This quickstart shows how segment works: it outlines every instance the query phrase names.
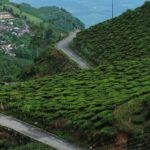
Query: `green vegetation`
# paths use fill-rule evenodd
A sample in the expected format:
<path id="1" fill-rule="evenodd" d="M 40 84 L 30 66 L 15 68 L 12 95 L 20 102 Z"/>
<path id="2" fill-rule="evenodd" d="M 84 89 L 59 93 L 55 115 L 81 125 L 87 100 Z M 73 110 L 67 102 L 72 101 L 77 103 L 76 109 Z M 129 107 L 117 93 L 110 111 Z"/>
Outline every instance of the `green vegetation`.
<path id="1" fill-rule="evenodd" d="M 3 5 L 4 9 L 9 11 L 14 15 L 18 17 L 23 18 L 30 22 L 31 23 L 35 24 L 39 24 L 43 23 L 54 31 L 56 32 L 56 31 L 60 33 L 60 31 L 63 32 L 67 32 L 71 31 L 75 29 L 82 29 L 84 28 L 84 24 L 78 19 L 74 17 L 68 12 L 65 10 L 61 8 L 55 7 L 53 6 L 52 8 L 51 6 L 47 7 L 42 7 L 38 9 L 33 7 L 28 4 L 24 3 L 20 4 L 11 3 Z"/>
<path id="2" fill-rule="evenodd" d="M 0 149 L 3 150 L 53 150 L 53 149 L 40 143 L 35 142 L 30 139 L 19 134 L 13 131 L 11 131 L 0 126 Z"/>
<path id="3" fill-rule="evenodd" d="M 74 138 L 73 140 L 82 138 L 82 144 L 94 144 L 98 145 L 109 142 L 121 131 L 131 134 L 140 134 L 149 130 L 149 126 L 150 120 L 149 116 L 150 112 L 149 110 L 150 104 L 149 98 L 150 88 L 149 90 L 150 82 L 150 59 L 147 58 L 140 61 L 114 62 L 110 65 L 101 65 L 98 69 L 58 75 L 42 78 L 38 80 L 33 80 L 23 83 L 16 83 L 15 85 L 5 86 L 1 86 L 0 91 L 0 99 L 2 104 L 5 108 L 5 112 L 31 122 L 37 121 L 43 128 L 53 132 L 56 131 L 69 134 Z"/>
<path id="4" fill-rule="evenodd" d="M 41 19 L 43 21 L 48 22 L 48 26 L 49 25 L 56 30 L 62 31 L 62 32 L 66 31 L 65 32 L 71 31 L 75 29 L 83 29 L 84 27 L 83 23 L 78 19 L 74 17 L 68 12 L 64 9 L 53 6 L 42 7 L 38 9 L 36 8 L 34 8 L 27 4 L 24 3 L 18 6 L 20 10 L 28 14 L 31 14 L 36 17 Z"/>
<path id="5" fill-rule="evenodd" d="M 23 68 L 24 68 L 29 65 L 31 65 L 32 62 L 29 60 L 18 58 L 7 56 L 1 55 L 0 53 L 0 80 L 3 81 L 10 82 L 15 79 L 13 78 L 19 75 L 17 74 L 20 74 L 22 69 Z"/>
<path id="6" fill-rule="evenodd" d="M 150 56 L 150 35 L 149 37 L 150 29 L 150 2 L 146 2 L 143 6 L 134 10 L 129 10 L 120 16 L 113 19 L 114 20 L 109 20 L 92 27 L 84 31 L 79 33 L 76 39 L 74 40 L 73 47 L 80 55 L 84 57 L 95 66 L 99 66 L 100 64 L 111 63 L 114 61 L 129 60 L 137 59 L 141 58 L 148 57 Z"/>

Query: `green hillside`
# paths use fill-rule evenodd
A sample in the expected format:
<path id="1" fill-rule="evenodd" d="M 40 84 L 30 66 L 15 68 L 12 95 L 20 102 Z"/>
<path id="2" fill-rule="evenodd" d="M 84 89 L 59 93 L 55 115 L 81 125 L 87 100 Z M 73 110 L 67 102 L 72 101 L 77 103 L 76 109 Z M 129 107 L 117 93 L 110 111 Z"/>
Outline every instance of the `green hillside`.
<path id="1" fill-rule="evenodd" d="M 150 19 L 149 14 L 150 2 L 146 2 L 142 7 L 127 12 L 118 17 L 92 27 L 79 33 L 72 46 L 76 49 L 78 53 L 86 58 L 89 62 L 98 67 L 88 70 L 77 70 L 73 72 L 61 73 L 61 71 L 65 71 L 66 68 L 76 69 L 76 66 L 66 59 L 58 52 L 54 49 L 49 49 L 35 60 L 35 66 L 31 66 L 27 72 L 24 72 L 23 77 L 28 78 L 32 76 L 41 78 L 34 80 L 34 79 L 24 82 L 18 82 L 8 85 L 0 85 L 0 112 L 1 112 L 14 116 L 32 124 L 36 122 L 38 126 L 61 137 L 84 147 L 93 147 L 97 150 L 101 150 L 101 147 L 111 144 L 109 148 L 105 146 L 103 150 L 116 150 L 113 146 L 119 142 L 121 142 L 126 145 L 128 150 L 148 150 L 144 147 L 149 144 L 149 138 L 144 136 L 150 133 L 150 59 L 149 46 L 150 40 L 149 31 Z M 39 36 L 35 36 L 32 44 L 37 43 Z M 40 28 L 35 28 L 37 29 L 35 33 L 40 33 Z M 50 74 L 53 76 L 40 77 Z M 56 75 L 52 75 L 55 73 L 60 73 Z"/>
<path id="2" fill-rule="evenodd" d="M 37 121 L 39 126 L 50 131 L 58 134 L 59 135 L 63 134 L 64 135 L 74 142 L 82 138 L 82 144 L 84 145 L 96 144 L 97 146 L 113 142 L 114 137 L 121 132 L 127 133 L 129 137 L 134 137 L 134 135 L 139 135 L 150 131 L 150 120 L 149 116 L 150 112 L 150 103 L 149 98 L 150 88 L 150 59 L 148 58 L 140 61 L 117 62 L 113 62 L 112 65 L 101 65 L 98 69 L 58 75 L 42 78 L 38 80 L 33 80 L 23 83 L 16 83 L 15 85 L 5 86 L 1 86 L 0 91 L 1 103 L 5 108 L 5 112 L 10 113 L 10 114 L 33 123 Z"/>
<path id="3" fill-rule="evenodd" d="M 9 3 L 4 5 L 4 9 L 11 11 L 14 15 L 25 18 L 28 21 L 35 24 L 39 24 L 43 22 L 44 22 L 44 24 L 58 31 L 67 32 L 71 31 L 75 29 L 82 29 L 84 28 L 84 24 L 78 19 L 74 17 L 68 12 L 64 9 L 58 7 L 52 6 L 42 7 L 38 9 L 31 6 L 29 4 L 23 3 L 21 4 Z"/>
<path id="4" fill-rule="evenodd" d="M 25 3 L 22 4 L 18 6 L 20 10 L 29 14 L 31 14 L 36 17 L 42 19 L 40 20 L 46 21 L 48 22 L 50 26 L 59 30 L 66 31 L 71 31 L 75 29 L 75 28 L 79 28 L 80 29 L 84 28 L 84 24 L 78 19 L 74 17 L 68 12 L 64 9 L 53 6 L 42 7 L 38 9 L 36 8 L 34 8 L 29 5 Z"/>
<path id="5" fill-rule="evenodd" d="M 114 61 L 139 59 L 145 57 L 149 57 L 150 55 L 150 35 L 149 37 L 150 29 L 150 2 L 146 2 L 143 6 L 138 8 L 134 10 L 129 10 L 120 16 L 113 19 L 114 20 L 109 20 L 92 27 L 79 33 L 76 39 L 74 40 L 73 47 L 80 55 L 84 57 L 95 66 L 106 63 L 111 63 Z"/>
<path id="6" fill-rule="evenodd" d="M 34 141 L 13 131 L 7 129 L 0 126 L 0 149 L 3 150 L 55 150 L 53 149 L 48 146 L 46 146 L 40 143 Z"/>

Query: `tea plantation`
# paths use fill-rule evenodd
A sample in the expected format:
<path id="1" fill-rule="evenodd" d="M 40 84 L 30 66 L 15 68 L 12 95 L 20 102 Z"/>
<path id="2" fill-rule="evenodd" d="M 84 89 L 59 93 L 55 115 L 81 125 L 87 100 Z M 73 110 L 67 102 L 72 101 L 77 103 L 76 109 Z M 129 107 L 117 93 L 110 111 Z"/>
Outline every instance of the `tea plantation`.
<path id="1" fill-rule="evenodd" d="M 13 85 L 0 87 L 0 94 L 1 106 L 5 107 L 5 113 L 7 113 L 28 121 L 32 123 L 38 122 L 38 125 L 49 131 L 56 132 L 57 130 L 57 134 L 63 133 L 64 136 L 75 141 L 75 139 L 83 139 L 81 144 L 88 144 L 103 145 L 108 143 L 120 132 L 127 132 L 131 137 L 137 134 L 142 134 L 150 131 L 150 89 L 150 58 L 146 58 L 139 61 L 129 61 L 113 62 L 112 65 L 102 65 L 96 69 L 85 71 L 79 71 L 75 73 L 61 74 L 50 77 L 46 77 L 36 80 L 32 80 L 22 83 L 17 83 Z"/>
<path id="2" fill-rule="evenodd" d="M 143 6 L 138 8 L 134 10 L 129 10 L 120 16 L 113 19 L 114 20 L 109 20 L 92 27 L 79 33 L 76 39 L 74 40 L 73 47 L 81 56 L 85 58 L 94 65 L 97 66 L 101 64 L 108 63 L 118 60 L 118 61 L 123 60 L 131 60 L 139 58 L 142 58 L 146 56 L 150 56 L 150 34 L 149 36 L 150 30 L 150 2 L 146 2 Z"/>

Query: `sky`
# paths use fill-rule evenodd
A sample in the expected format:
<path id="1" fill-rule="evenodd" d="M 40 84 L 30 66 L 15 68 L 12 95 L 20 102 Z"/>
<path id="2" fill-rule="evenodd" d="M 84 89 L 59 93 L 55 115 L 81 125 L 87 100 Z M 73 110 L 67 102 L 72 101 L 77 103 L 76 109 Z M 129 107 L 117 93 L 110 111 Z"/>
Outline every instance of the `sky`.
<path id="1" fill-rule="evenodd" d="M 48 6 L 55 6 L 62 7 L 64 8 L 75 16 L 77 17 L 88 27 L 111 18 L 112 14 L 112 0 L 10 0 L 13 2 L 17 3 L 21 3 L 23 2 L 28 3 L 35 7 Z M 114 15 L 117 16 L 119 15 L 128 9 L 133 9 L 137 7 L 142 5 L 146 0 L 114 0 Z"/>

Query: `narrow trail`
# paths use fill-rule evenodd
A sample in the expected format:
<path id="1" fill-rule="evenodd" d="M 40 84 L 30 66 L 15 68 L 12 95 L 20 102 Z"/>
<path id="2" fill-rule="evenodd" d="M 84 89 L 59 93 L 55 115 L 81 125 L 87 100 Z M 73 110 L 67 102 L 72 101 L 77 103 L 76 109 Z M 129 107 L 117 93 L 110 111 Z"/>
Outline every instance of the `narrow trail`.
<path id="1" fill-rule="evenodd" d="M 56 48 L 63 52 L 64 53 L 72 60 L 77 63 L 80 68 L 83 69 L 90 69 L 91 67 L 86 61 L 75 53 L 69 46 L 70 44 L 76 36 L 79 31 L 79 30 L 74 31 L 76 32 L 71 32 L 69 36 L 56 44 Z"/>
<path id="2" fill-rule="evenodd" d="M 64 140 L 59 138 L 56 136 L 45 131 L 41 129 L 24 122 L 9 116 L 3 115 L 5 114 L 0 114 L 0 125 L 8 128 L 18 132 L 24 135 L 42 143 L 48 145 L 53 148 L 59 150 L 82 150 L 84 149 L 77 146 L 64 141 Z"/>

